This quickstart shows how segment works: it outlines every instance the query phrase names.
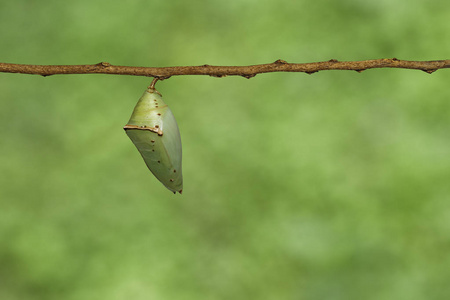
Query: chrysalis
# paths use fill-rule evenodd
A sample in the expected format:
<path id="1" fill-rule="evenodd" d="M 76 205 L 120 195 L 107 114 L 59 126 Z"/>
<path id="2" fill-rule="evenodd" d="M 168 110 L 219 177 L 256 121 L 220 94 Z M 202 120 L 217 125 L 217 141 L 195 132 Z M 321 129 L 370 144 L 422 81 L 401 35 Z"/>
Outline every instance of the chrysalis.
<path id="1" fill-rule="evenodd" d="M 182 155 L 181 140 L 178 126 L 173 114 L 168 106 L 163 101 L 160 93 L 151 86 L 143 94 L 136 105 L 130 119 L 124 129 L 142 156 L 147 166 L 157 179 L 173 192 L 177 192 L 182 193 L 183 184 L 182 173 Z"/>

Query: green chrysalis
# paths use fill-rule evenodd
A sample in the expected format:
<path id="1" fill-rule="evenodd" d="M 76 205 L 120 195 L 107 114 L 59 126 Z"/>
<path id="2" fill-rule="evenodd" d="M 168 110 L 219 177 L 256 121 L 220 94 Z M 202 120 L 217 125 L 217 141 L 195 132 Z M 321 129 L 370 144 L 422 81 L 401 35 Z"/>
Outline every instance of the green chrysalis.
<path id="1" fill-rule="evenodd" d="M 160 93 L 150 86 L 141 97 L 135 107 L 130 119 L 124 129 L 142 156 L 147 166 L 157 179 L 173 192 L 177 192 L 182 193 L 183 184 L 182 173 L 182 153 L 181 140 L 178 126 L 174 116 L 169 107 L 163 101 Z"/>

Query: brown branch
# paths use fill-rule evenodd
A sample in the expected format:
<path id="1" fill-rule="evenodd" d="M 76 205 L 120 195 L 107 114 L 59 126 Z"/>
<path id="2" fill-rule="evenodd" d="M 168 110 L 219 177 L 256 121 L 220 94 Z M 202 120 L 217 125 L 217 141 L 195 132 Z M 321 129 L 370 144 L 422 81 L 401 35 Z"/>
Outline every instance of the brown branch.
<path id="1" fill-rule="evenodd" d="M 361 72 L 368 69 L 381 68 L 394 68 L 422 70 L 428 73 L 432 73 L 439 69 L 450 68 L 450 60 L 424 61 L 410 61 L 393 59 L 380 59 L 360 61 L 345 61 L 341 62 L 334 59 L 325 62 L 303 63 L 289 63 L 280 59 L 272 63 L 246 66 L 213 66 L 209 65 L 193 66 L 157 67 L 147 67 L 115 66 L 105 62 L 92 65 L 32 65 L 20 64 L 0 63 L 0 72 L 11 73 L 32 74 L 46 76 L 61 74 L 105 74 L 128 75 L 154 77 L 162 80 L 172 76 L 183 75 L 207 75 L 215 77 L 234 76 L 242 76 L 246 78 L 251 78 L 260 73 L 281 72 L 304 72 L 310 74 L 324 70 L 350 70 Z"/>

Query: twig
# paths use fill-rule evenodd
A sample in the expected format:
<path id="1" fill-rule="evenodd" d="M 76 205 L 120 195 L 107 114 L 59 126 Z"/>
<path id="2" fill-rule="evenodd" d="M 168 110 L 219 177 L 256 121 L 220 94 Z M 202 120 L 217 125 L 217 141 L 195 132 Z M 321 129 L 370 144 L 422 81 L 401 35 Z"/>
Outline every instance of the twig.
<path id="1" fill-rule="evenodd" d="M 46 76 L 61 74 L 106 74 L 125 75 L 144 76 L 157 78 L 161 80 L 166 79 L 172 76 L 185 75 L 207 75 L 215 77 L 234 76 L 241 76 L 247 78 L 251 78 L 261 73 L 280 72 L 303 72 L 310 74 L 324 70 L 350 70 L 361 72 L 368 69 L 381 68 L 391 68 L 412 69 L 421 70 L 431 74 L 439 69 L 450 68 L 450 60 L 424 61 L 410 61 L 393 59 L 380 59 L 360 61 L 338 61 L 334 59 L 324 62 L 302 63 L 289 63 L 280 59 L 272 63 L 246 66 L 214 66 L 210 65 L 192 66 L 158 67 L 146 67 L 116 66 L 106 62 L 102 62 L 94 65 L 30 65 L 22 64 L 0 63 L 0 72 L 11 73 L 32 74 Z"/>

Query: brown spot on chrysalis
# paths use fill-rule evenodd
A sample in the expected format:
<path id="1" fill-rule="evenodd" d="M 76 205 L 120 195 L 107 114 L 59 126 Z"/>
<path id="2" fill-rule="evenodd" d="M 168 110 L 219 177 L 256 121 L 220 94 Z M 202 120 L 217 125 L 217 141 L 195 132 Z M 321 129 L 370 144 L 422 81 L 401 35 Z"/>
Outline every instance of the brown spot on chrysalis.
<path id="1" fill-rule="evenodd" d="M 176 170 L 174 168 L 173 172 L 176 173 Z"/>
<path id="2" fill-rule="evenodd" d="M 175 179 L 170 179 L 170 182 L 173 182 L 174 180 Z"/>
<path id="3" fill-rule="evenodd" d="M 154 148 L 153 150 L 152 148 L 152 152 L 155 152 Z"/>
<path id="4" fill-rule="evenodd" d="M 156 141 L 152 140 L 150 141 L 153 143 Z"/>
<path id="5" fill-rule="evenodd" d="M 179 190 L 179 193 L 182 194 L 182 190 Z"/>
<path id="6" fill-rule="evenodd" d="M 159 113 L 156 114 L 159 116 L 161 116 L 161 114 Z"/>
<path id="7" fill-rule="evenodd" d="M 155 125 L 155 128 L 159 128 L 159 125 Z"/>
<path id="8" fill-rule="evenodd" d="M 161 161 L 159 160 L 156 162 L 161 163 Z"/>

